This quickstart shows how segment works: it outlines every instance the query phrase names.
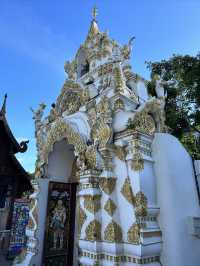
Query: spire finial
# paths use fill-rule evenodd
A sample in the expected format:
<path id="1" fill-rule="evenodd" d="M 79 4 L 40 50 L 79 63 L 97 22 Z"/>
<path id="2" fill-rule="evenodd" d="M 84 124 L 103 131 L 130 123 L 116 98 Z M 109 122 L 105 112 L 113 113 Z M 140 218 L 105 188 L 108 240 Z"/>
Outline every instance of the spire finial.
<path id="1" fill-rule="evenodd" d="M 98 14 L 98 10 L 96 6 L 94 6 L 92 10 L 92 14 L 93 20 L 96 20 L 96 18 Z"/>
<path id="2" fill-rule="evenodd" d="M 5 94 L 3 104 L 1 109 L 1 113 L 5 115 L 6 113 L 6 106 L 7 94 Z"/>

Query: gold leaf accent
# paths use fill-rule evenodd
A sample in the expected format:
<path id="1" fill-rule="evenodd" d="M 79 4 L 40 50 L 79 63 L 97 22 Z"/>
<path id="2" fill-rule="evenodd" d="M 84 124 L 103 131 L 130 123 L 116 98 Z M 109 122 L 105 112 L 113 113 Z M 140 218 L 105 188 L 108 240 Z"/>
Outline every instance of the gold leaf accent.
<path id="1" fill-rule="evenodd" d="M 77 204 L 78 210 L 77 217 L 78 215 L 78 235 L 80 236 L 83 224 L 84 224 L 87 218 L 87 216 L 83 209 L 81 208 L 80 203 L 80 199 Z"/>
<path id="2" fill-rule="evenodd" d="M 126 178 L 122 187 L 121 192 L 122 194 L 128 202 L 132 205 L 136 204 L 135 203 L 135 197 L 131 186 L 130 179 L 128 178 Z"/>
<path id="3" fill-rule="evenodd" d="M 129 229 L 127 234 L 128 242 L 134 244 L 139 244 L 140 242 L 140 225 L 136 223 L 135 223 L 129 228 L 131 229 Z"/>
<path id="4" fill-rule="evenodd" d="M 122 242 L 122 230 L 120 226 L 114 221 L 112 220 L 107 226 L 104 232 L 104 238 L 106 241 L 119 243 Z"/>
<path id="5" fill-rule="evenodd" d="M 101 195 L 85 195 L 84 198 L 84 205 L 85 209 L 92 213 L 96 213 L 101 207 L 100 201 Z"/>
<path id="6" fill-rule="evenodd" d="M 125 161 L 127 153 L 125 147 L 117 146 L 119 145 L 114 145 L 113 150 L 115 154 L 120 160 Z"/>
<path id="7" fill-rule="evenodd" d="M 124 83 L 123 81 L 122 74 L 119 67 L 117 67 L 113 69 L 113 73 L 115 80 L 116 92 L 121 92 L 123 91 L 123 87 Z"/>
<path id="8" fill-rule="evenodd" d="M 116 183 L 116 178 L 111 177 L 107 178 L 105 177 L 101 177 L 99 183 L 101 188 L 106 194 L 110 195 L 114 190 Z"/>
<path id="9" fill-rule="evenodd" d="M 144 133 L 152 135 L 155 131 L 156 129 L 155 122 L 152 116 L 150 115 L 145 111 L 137 112 L 134 118 L 135 129 Z"/>
<path id="10" fill-rule="evenodd" d="M 147 198 L 144 194 L 144 193 L 140 191 L 140 192 L 137 193 L 135 197 L 135 213 L 136 217 L 143 217 L 147 216 L 147 202 L 148 204 Z"/>
<path id="11" fill-rule="evenodd" d="M 104 206 L 104 210 L 108 212 L 107 213 L 111 216 L 113 216 L 114 213 L 117 207 L 114 202 L 110 199 L 108 199 Z"/>
<path id="12" fill-rule="evenodd" d="M 134 157 L 131 164 L 131 168 L 136 171 L 140 171 L 144 169 L 144 160 L 140 152 L 138 151 L 137 150 L 134 154 Z"/>
<path id="13" fill-rule="evenodd" d="M 88 146 L 85 153 L 86 161 L 86 162 L 88 169 L 96 169 L 96 148 L 92 145 L 90 146 Z"/>
<path id="14" fill-rule="evenodd" d="M 86 232 L 86 236 L 85 239 L 91 241 L 100 241 L 101 239 L 101 223 L 99 221 L 95 220 L 91 221 L 93 222 L 90 222 L 86 229 L 85 234 Z"/>
<path id="15" fill-rule="evenodd" d="M 59 119 L 55 124 L 50 130 L 47 137 L 46 143 L 44 144 L 43 151 L 42 150 L 43 157 L 46 162 L 48 161 L 48 158 L 49 152 L 53 150 L 53 146 L 55 142 L 59 141 L 65 138 L 67 138 L 69 144 L 73 144 L 77 153 L 83 153 L 86 149 L 87 146 L 83 139 L 78 133 L 74 131 L 70 125 L 65 123 L 62 119 Z"/>
<path id="16" fill-rule="evenodd" d="M 115 111 L 119 109 L 124 110 L 124 106 L 125 108 L 124 103 L 120 98 L 116 100 L 114 104 L 114 109 Z"/>

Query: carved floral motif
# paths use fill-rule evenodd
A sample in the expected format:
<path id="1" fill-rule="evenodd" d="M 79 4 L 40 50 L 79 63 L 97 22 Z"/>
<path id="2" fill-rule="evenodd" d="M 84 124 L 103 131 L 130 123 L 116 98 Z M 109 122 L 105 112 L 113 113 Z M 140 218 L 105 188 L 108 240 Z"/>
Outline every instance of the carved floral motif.
<path id="1" fill-rule="evenodd" d="M 141 191 L 137 193 L 135 197 L 135 213 L 136 217 L 143 217 L 147 216 L 147 199 L 143 192 L 142 193 Z"/>
<path id="2" fill-rule="evenodd" d="M 114 202 L 110 199 L 108 199 L 104 206 L 104 211 L 105 209 L 107 213 L 111 216 L 113 216 L 114 213 L 117 207 Z"/>
<path id="3" fill-rule="evenodd" d="M 109 178 L 105 177 L 101 177 L 99 181 L 100 187 L 105 193 L 109 195 L 112 194 L 112 193 L 114 190 L 116 183 L 116 178 L 110 177 Z"/>
<path id="4" fill-rule="evenodd" d="M 136 223 L 135 223 L 129 228 L 131 229 L 129 229 L 127 234 L 128 242 L 134 244 L 139 244 L 140 242 L 140 225 Z"/>
<path id="5" fill-rule="evenodd" d="M 127 153 L 125 147 L 120 146 L 116 145 L 114 145 L 113 148 L 113 150 L 115 154 L 120 160 L 125 161 Z"/>
<path id="6" fill-rule="evenodd" d="M 128 178 L 126 178 L 122 187 L 121 192 L 125 199 L 132 205 L 136 204 L 135 203 L 135 197 L 131 186 L 130 179 Z"/>
<path id="7" fill-rule="evenodd" d="M 133 159 L 131 163 L 131 168 L 136 171 L 140 171 L 144 169 L 144 160 L 140 152 L 141 151 L 135 151 L 134 156 L 133 154 Z"/>
<path id="8" fill-rule="evenodd" d="M 95 213 L 99 211 L 101 207 L 101 205 L 100 201 L 101 195 L 85 195 L 84 198 L 84 205 L 85 209 L 92 213 Z"/>
<path id="9" fill-rule="evenodd" d="M 68 143 L 73 144 L 77 153 L 77 154 L 82 153 L 86 150 L 87 145 L 86 144 L 82 138 L 78 133 L 74 131 L 70 125 L 65 123 L 62 119 L 59 119 L 53 126 L 50 130 L 48 134 L 46 142 L 44 145 L 42 153 L 43 153 L 44 160 L 47 162 L 48 158 L 49 152 L 52 151 L 54 143 L 57 141 L 59 141 L 64 138 L 67 138 L 68 142 Z"/>
<path id="10" fill-rule="evenodd" d="M 123 101 L 119 98 L 119 99 L 116 100 L 114 104 L 114 109 L 115 111 L 120 110 L 118 109 L 124 110 L 124 108 L 125 106 Z"/>
<path id="11" fill-rule="evenodd" d="M 101 239 L 101 223 L 99 221 L 95 220 L 91 221 L 93 222 L 90 222 L 86 229 L 85 233 L 86 233 L 85 239 L 91 241 L 100 241 Z"/>
<path id="12" fill-rule="evenodd" d="M 122 240 L 123 236 L 121 227 L 114 221 L 112 220 L 107 226 L 104 232 L 104 239 L 109 242 L 113 242 L 118 243 L 122 242 Z"/>

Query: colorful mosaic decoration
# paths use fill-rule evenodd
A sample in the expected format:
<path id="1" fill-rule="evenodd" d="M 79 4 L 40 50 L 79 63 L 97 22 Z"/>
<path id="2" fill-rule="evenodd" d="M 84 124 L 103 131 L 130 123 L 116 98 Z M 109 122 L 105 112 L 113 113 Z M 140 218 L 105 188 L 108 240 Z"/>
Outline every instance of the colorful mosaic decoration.
<path id="1" fill-rule="evenodd" d="M 13 258 L 20 254 L 25 247 L 26 245 L 26 235 L 25 233 L 29 218 L 29 200 L 25 199 L 16 199 L 14 203 L 14 207 L 12 219 L 11 233 L 10 238 L 9 254 L 9 258 Z"/>

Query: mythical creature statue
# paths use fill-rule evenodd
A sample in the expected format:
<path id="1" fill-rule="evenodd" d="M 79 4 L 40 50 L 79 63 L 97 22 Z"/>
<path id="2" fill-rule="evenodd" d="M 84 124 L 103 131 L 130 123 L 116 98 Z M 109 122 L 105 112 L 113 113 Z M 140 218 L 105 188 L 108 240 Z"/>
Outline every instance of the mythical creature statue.
<path id="1" fill-rule="evenodd" d="M 20 142 L 20 152 L 23 153 L 27 150 L 28 146 L 27 144 L 29 143 L 29 140 L 24 141 Z"/>
<path id="2" fill-rule="evenodd" d="M 40 103 L 39 108 L 35 111 L 34 109 L 30 108 L 33 114 L 33 118 L 35 121 L 35 125 L 36 133 L 42 124 L 42 119 L 44 112 L 45 107 L 46 109 L 46 105 L 44 103 Z"/>
<path id="3" fill-rule="evenodd" d="M 130 55 L 132 50 L 133 42 L 135 39 L 135 37 L 133 37 L 129 40 L 128 44 L 126 44 L 122 47 L 121 51 L 124 58 L 125 59 L 130 59 Z"/>

